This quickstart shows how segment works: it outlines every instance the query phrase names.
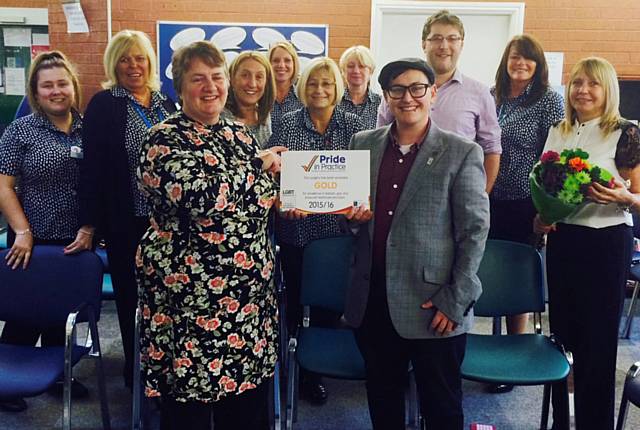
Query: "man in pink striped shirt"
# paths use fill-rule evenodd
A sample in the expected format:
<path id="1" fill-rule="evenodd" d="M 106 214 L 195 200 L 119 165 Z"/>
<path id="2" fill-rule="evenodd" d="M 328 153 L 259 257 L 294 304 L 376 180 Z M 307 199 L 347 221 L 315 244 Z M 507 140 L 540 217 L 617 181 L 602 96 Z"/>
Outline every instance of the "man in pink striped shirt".
<path id="1" fill-rule="evenodd" d="M 486 190 L 490 192 L 498 173 L 501 150 L 501 131 L 497 120 L 495 103 L 487 86 L 463 74 L 456 68 L 464 43 L 464 27 L 459 17 L 443 10 L 429 17 L 424 25 L 422 35 L 422 45 L 427 61 L 434 71 L 437 97 L 431 109 L 430 116 L 437 125 L 442 129 L 456 133 L 478 143 L 483 149 L 487 185 Z M 376 127 L 380 127 L 391 123 L 395 119 L 384 99 L 379 108 Z"/>

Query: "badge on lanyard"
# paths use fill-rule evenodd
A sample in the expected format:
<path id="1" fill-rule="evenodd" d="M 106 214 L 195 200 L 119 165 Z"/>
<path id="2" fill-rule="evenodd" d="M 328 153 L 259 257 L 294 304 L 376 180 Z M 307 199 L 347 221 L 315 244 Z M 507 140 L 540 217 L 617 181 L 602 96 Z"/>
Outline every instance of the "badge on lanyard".
<path id="1" fill-rule="evenodd" d="M 81 146 L 74 145 L 70 147 L 70 157 L 76 159 L 83 159 L 83 150 Z"/>
<path id="2" fill-rule="evenodd" d="M 130 101 L 129 102 L 132 106 L 138 115 L 145 124 L 147 128 L 148 129 L 152 128 L 153 124 L 139 105 Z M 155 112 L 161 123 L 165 119 L 164 115 L 160 108 L 157 108 Z"/>

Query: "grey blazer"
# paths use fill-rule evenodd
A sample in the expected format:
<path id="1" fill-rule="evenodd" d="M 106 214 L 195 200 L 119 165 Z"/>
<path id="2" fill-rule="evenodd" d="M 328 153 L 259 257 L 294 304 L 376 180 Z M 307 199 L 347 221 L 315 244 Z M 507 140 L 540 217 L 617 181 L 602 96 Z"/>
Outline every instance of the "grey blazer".
<path id="1" fill-rule="evenodd" d="M 407 179 L 396 209 L 386 245 L 386 275 L 387 297 L 392 322 L 399 335 L 408 339 L 420 339 L 437 337 L 429 327 L 435 313 L 435 309 L 423 310 L 420 305 L 430 299 L 434 305 L 459 325 L 451 336 L 466 332 L 471 328 L 473 315 L 472 306 L 481 294 L 481 286 L 477 272 L 483 253 L 489 226 L 489 203 L 485 188 L 486 183 L 483 165 L 483 153 L 480 146 L 458 135 L 441 130 L 432 122 Z M 352 281 L 346 297 L 345 316 L 350 325 L 359 327 L 364 316 L 369 293 L 371 269 L 371 247 L 375 217 L 357 229 L 355 264 Z M 375 205 L 379 169 L 388 138 L 390 126 L 358 133 L 351 140 L 350 149 L 370 150 L 371 180 L 371 199 Z"/>

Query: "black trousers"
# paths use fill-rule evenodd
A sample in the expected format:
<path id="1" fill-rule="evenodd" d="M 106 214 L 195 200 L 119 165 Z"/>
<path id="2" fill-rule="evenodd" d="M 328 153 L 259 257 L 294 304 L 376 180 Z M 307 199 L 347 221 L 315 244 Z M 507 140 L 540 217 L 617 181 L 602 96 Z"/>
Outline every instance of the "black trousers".
<path id="1" fill-rule="evenodd" d="M 549 295 L 550 329 L 573 355 L 576 430 L 612 430 L 614 425 L 615 378 L 619 324 L 624 297 L 624 287 L 628 276 L 632 246 L 632 227 L 621 225 L 599 229 L 558 223 L 558 230 L 549 234 L 547 248 L 547 268 Z M 561 385 L 553 388 L 554 429 L 569 429 L 565 416 L 568 406 Z"/>
<path id="2" fill-rule="evenodd" d="M 463 360 L 466 344 L 466 334 L 447 338 L 427 339 L 404 339 L 398 335 L 391 321 L 386 300 L 374 300 L 373 304 L 371 298 L 362 325 L 356 331 L 356 341 L 365 361 L 367 379 L 366 386 L 369 409 L 374 430 L 405 430 L 405 391 L 407 386 L 409 362 L 414 369 L 420 404 L 420 409 L 429 430 L 462 430 L 464 424 L 460 368 Z"/>
<path id="3" fill-rule="evenodd" d="M 27 325 L 18 324 L 13 322 L 9 322 L 4 325 L 0 339 L 0 343 L 28 346 L 34 346 L 40 337 L 42 346 L 64 346 L 65 342 L 65 328 L 64 324 L 43 328 L 39 328 Z M 33 242 L 34 246 L 39 245 L 56 245 L 65 246 L 73 242 L 73 238 L 67 239 L 51 240 L 41 239 L 34 237 Z M 15 232 L 8 226 L 7 244 L 10 249 L 15 240 Z M 23 270 L 19 268 L 15 270 Z"/>
<path id="4" fill-rule="evenodd" d="M 489 239 L 507 240 L 527 244 L 533 244 L 535 237 L 533 230 L 533 220 L 537 212 L 533 204 L 532 200 L 530 198 L 518 200 L 490 200 L 490 224 Z"/>
<path id="5" fill-rule="evenodd" d="M 135 322 L 135 312 L 137 305 L 137 283 L 135 275 L 135 256 L 141 238 L 150 225 L 147 218 L 135 217 L 134 221 L 127 232 L 106 235 L 106 248 L 114 292 L 120 330 L 121 332 L 125 361 L 123 373 L 125 383 L 128 387 L 132 387 L 133 369 L 133 350 Z"/>
<path id="6" fill-rule="evenodd" d="M 211 416 L 212 412 L 215 430 L 268 430 L 268 395 L 271 384 L 267 381 L 255 388 L 238 395 L 232 395 L 214 403 L 192 402 L 179 402 L 169 398 L 163 398 L 161 406 L 161 430 L 210 430 Z"/>

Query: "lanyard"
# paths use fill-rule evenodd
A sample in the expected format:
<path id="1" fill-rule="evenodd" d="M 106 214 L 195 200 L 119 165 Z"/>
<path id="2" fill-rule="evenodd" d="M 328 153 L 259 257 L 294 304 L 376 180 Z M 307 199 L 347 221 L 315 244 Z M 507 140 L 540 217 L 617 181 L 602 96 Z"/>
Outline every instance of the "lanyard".
<path id="1" fill-rule="evenodd" d="M 139 116 L 143 121 L 148 129 L 149 129 L 155 124 L 152 124 L 150 120 L 140 106 L 136 103 L 134 103 L 130 101 L 130 103 Z M 164 114 L 160 108 L 157 108 L 155 111 L 158 117 L 160 122 L 162 122 L 165 118 Z"/>
<path id="2" fill-rule="evenodd" d="M 505 103 L 501 104 L 499 108 L 497 113 L 499 125 L 502 127 L 506 118 L 512 114 L 518 107 L 520 107 L 521 103 L 514 100 L 514 101 L 511 102 L 510 110 L 505 108 L 507 103 Z"/>

